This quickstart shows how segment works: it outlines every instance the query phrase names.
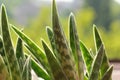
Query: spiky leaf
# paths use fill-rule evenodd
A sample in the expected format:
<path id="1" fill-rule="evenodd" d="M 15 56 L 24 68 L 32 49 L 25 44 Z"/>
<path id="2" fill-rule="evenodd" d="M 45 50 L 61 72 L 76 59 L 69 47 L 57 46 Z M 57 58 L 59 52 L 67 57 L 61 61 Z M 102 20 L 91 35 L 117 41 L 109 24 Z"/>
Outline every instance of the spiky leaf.
<path id="1" fill-rule="evenodd" d="M 22 80 L 31 80 L 31 58 L 30 60 L 31 56 L 29 56 L 26 60 L 24 66 L 23 67 L 22 76 Z"/>
<path id="2" fill-rule="evenodd" d="M 99 75 L 99 71 L 103 60 L 104 55 L 104 51 L 103 46 L 102 44 L 100 48 L 98 51 L 98 52 L 95 57 L 92 64 L 90 75 L 88 80 L 98 80 Z"/>
<path id="3" fill-rule="evenodd" d="M 38 64 L 35 60 L 31 59 L 31 66 L 33 70 L 34 70 L 38 77 L 40 77 L 44 79 L 45 80 L 51 80 L 50 75 L 48 75 L 48 73 L 44 70 L 42 66 L 39 65 L 41 64 Z"/>
<path id="4" fill-rule="evenodd" d="M 105 73 L 101 80 L 110 80 L 111 78 L 112 73 L 113 69 L 113 65 L 112 67 L 111 65 Z"/>
<path id="5" fill-rule="evenodd" d="M 55 80 L 68 80 L 62 68 L 58 62 L 57 61 L 50 49 L 48 47 L 46 43 L 42 40 L 42 44 L 45 52 L 50 66 Z"/>
<path id="6" fill-rule="evenodd" d="M 1 35 L 0 36 L 0 54 L 2 57 L 6 65 L 7 69 L 9 69 L 9 68 L 8 65 L 7 67 L 8 63 L 4 49 L 3 42 Z"/>
<path id="7" fill-rule="evenodd" d="M 57 51 L 55 43 L 54 36 L 52 29 L 49 27 L 47 27 L 46 30 L 47 30 L 47 34 L 49 38 L 50 44 L 51 42 L 52 49 L 54 53 L 54 55 L 56 56 L 56 60 L 57 58 L 59 62 L 60 60 L 60 56 Z"/>
<path id="8" fill-rule="evenodd" d="M 94 34 L 93 32 L 95 42 L 96 50 L 97 52 L 98 50 L 99 49 L 101 44 L 103 44 L 102 41 L 102 39 L 101 39 L 97 29 L 95 25 L 93 27 Z M 105 51 L 104 49 L 104 54 L 105 52 L 104 56 L 101 68 L 101 76 L 103 76 L 108 68 L 109 68 L 109 62 Z"/>
<path id="9" fill-rule="evenodd" d="M 70 41 L 70 45 L 72 52 L 74 56 L 77 69 L 79 75 L 79 79 L 82 80 L 83 80 L 84 75 L 83 77 L 84 73 L 83 64 L 83 62 L 81 53 L 80 48 L 79 40 L 76 28 L 76 25 L 73 13 L 70 14 L 70 19 L 69 23 L 70 29 L 69 33 Z"/>
<path id="10" fill-rule="evenodd" d="M 5 53 L 8 60 L 8 64 L 10 73 L 11 79 L 16 80 L 21 80 L 21 75 L 19 65 L 16 58 L 13 47 L 10 35 L 9 30 L 9 24 L 7 18 L 5 7 L 6 6 L 2 5 L 1 18 L 2 32 L 2 34 L 4 46 Z"/>
<path id="11" fill-rule="evenodd" d="M 25 43 L 28 47 L 27 47 L 30 52 L 31 50 L 32 55 L 36 57 L 34 58 L 37 58 L 44 68 L 49 72 L 50 72 L 48 68 L 48 63 L 46 57 L 44 53 L 38 46 L 39 45 L 37 45 L 29 38 L 22 32 L 15 27 L 16 26 L 11 25 L 12 28 L 16 33 Z"/>
<path id="12" fill-rule="evenodd" d="M 0 54 L 4 60 L 5 61 L 6 57 L 5 59 L 5 54 L 3 46 L 3 43 L 1 35 L 0 36 Z"/>
<path id="13" fill-rule="evenodd" d="M 80 48 L 82 52 L 82 56 L 87 70 L 88 76 L 90 73 L 90 72 L 92 65 L 91 67 L 93 60 L 93 59 L 88 50 L 82 42 L 80 42 Z"/>
<path id="14" fill-rule="evenodd" d="M 54 35 L 56 46 L 57 50 L 61 57 L 61 65 L 63 69 L 63 71 L 64 71 L 66 75 L 69 80 L 76 80 L 76 75 L 75 77 L 76 73 L 75 70 L 73 65 L 74 65 L 72 58 L 71 60 L 70 50 L 68 46 L 67 41 L 65 37 L 65 35 L 63 31 L 61 26 L 60 25 L 58 16 L 56 7 L 55 0 L 53 0 L 52 13 L 52 23 Z"/>
<path id="15" fill-rule="evenodd" d="M 25 61 L 25 56 L 23 52 L 23 43 L 21 39 L 19 37 L 17 41 L 16 52 L 16 56 L 19 63 L 20 69 L 21 70 L 23 70 L 23 66 Z"/>

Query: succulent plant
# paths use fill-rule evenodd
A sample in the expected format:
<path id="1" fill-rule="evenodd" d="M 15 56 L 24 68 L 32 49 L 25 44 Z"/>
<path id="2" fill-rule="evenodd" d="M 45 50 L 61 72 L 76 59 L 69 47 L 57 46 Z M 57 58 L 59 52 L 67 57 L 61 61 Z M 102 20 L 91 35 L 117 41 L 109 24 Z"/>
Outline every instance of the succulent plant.
<path id="1" fill-rule="evenodd" d="M 40 77 L 44 79 L 45 80 L 112 80 L 111 75 L 113 70 L 113 66 L 110 65 L 109 62 L 108 58 L 107 58 L 104 45 L 101 39 L 96 26 L 94 24 L 93 27 L 93 31 L 95 46 L 96 50 L 95 54 L 87 49 L 83 42 L 79 40 L 79 38 L 77 32 L 75 20 L 73 13 L 70 14 L 69 21 L 69 40 L 66 39 L 64 32 L 60 23 L 55 2 L 55 0 L 53 0 L 52 13 L 52 28 L 48 27 L 46 29 L 51 45 L 51 50 L 50 48 L 46 42 L 42 39 L 42 43 L 44 50 L 43 50 L 34 42 L 26 35 L 20 30 L 16 27 L 12 25 L 8 22 L 6 13 L 5 8 L 2 4 L 1 18 L 2 36 L 0 39 L 0 80 L 31 80 L 31 67 L 33 71 L 34 70 L 38 77 Z M 15 50 L 13 47 L 12 42 L 9 31 L 9 27 L 11 27 L 19 37 L 17 42 L 17 46 Z M 25 54 L 23 50 L 23 41 L 25 46 L 31 54 Z"/>

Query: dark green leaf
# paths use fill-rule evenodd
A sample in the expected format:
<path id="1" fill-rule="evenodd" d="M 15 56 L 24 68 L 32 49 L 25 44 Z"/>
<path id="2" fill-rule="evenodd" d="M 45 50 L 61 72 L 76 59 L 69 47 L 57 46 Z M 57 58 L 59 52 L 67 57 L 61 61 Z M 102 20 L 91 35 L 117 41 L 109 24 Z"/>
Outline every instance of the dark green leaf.
<path id="1" fill-rule="evenodd" d="M 3 43 L 1 35 L 0 36 L 0 54 L 3 58 L 5 61 L 5 54 L 3 46 Z"/>
<path id="2" fill-rule="evenodd" d="M 44 79 L 45 80 L 51 80 L 50 76 L 49 76 L 45 70 L 39 65 L 41 64 L 38 64 L 35 60 L 31 59 L 31 66 L 33 70 L 34 70 L 38 77 L 40 77 Z"/>
<path id="3" fill-rule="evenodd" d="M 44 53 L 38 46 L 39 45 L 37 45 L 30 39 L 22 32 L 15 27 L 11 25 L 12 28 L 16 33 L 26 44 L 28 46 L 27 49 L 31 51 L 29 52 L 31 52 L 34 57 L 35 55 L 35 58 L 37 58 L 44 68 L 49 72 L 47 59 Z"/>
<path id="4" fill-rule="evenodd" d="M 47 27 L 46 30 L 47 30 L 47 34 L 49 38 L 49 40 L 51 44 L 52 48 L 53 51 L 55 56 L 56 56 L 56 60 L 57 58 L 59 62 L 61 59 L 60 60 L 60 56 L 57 51 L 55 43 L 54 36 L 52 29 L 49 27 Z"/>
<path id="5" fill-rule="evenodd" d="M 97 29 L 95 25 L 94 24 L 93 29 L 94 33 L 93 33 L 96 47 L 96 51 L 99 49 L 101 44 L 103 44 L 102 41 L 102 39 L 101 39 Z M 104 49 L 104 54 L 105 52 L 104 56 L 101 68 L 101 76 L 103 76 L 108 68 L 109 68 L 109 62 L 105 51 Z"/>
<path id="6" fill-rule="evenodd" d="M 0 54 L 2 57 L 6 65 L 9 65 L 8 64 L 7 60 L 4 49 L 2 37 L 0 35 Z M 7 66 L 7 70 L 8 69 L 10 68 Z"/>
<path id="7" fill-rule="evenodd" d="M 2 32 L 3 41 L 5 53 L 6 55 L 7 60 L 8 58 L 8 64 L 9 68 L 8 66 L 10 73 L 11 79 L 16 80 L 21 80 L 22 77 L 21 76 L 19 65 L 15 55 L 12 43 L 9 31 L 9 25 L 6 13 L 5 7 L 6 6 L 2 5 L 1 18 Z"/>
<path id="8" fill-rule="evenodd" d="M 31 80 L 32 76 L 31 78 L 31 57 L 29 56 L 26 60 L 23 68 L 22 75 L 22 80 Z"/>
<path id="9" fill-rule="evenodd" d="M 101 80 L 110 80 L 111 78 L 112 73 L 113 69 L 113 65 L 112 67 L 111 65 L 105 73 Z"/>
<path id="10" fill-rule="evenodd" d="M 82 52 L 82 56 L 87 70 L 87 73 L 90 74 L 90 72 L 92 65 L 91 67 L 93 60 L 93 59 L 88 50 L 82 42 L 80 42 L 80 48 Z"/>
<path id="11" fill-rule="evenodd" d="M 48 47 L 46 43 L 42 40 L 42 44 L 45 52 L 50 66 L 55 80 L 68 80 L 64 72 L 63 71 L 62 67 L 60 65 L 57 61 L 50 49 Z"/>
<path id="12" fill-rule="evenodd" d="M 99 75 L 99 71 L 103 60 L 104 55 L 104 51 L 103 46 L 102 44 L 100 48 L 98 51 L 98 52 L 95 57 L 92 64 L 90 75 L 88 80 L 98 80 Z"/>
<path id="13" fill-rule="evenodd" d="M 63 69 L 63 71 L 64 71 L 66 75 L 69 80 L 76 80 L 76 76 L 74 75 L 77 75 L 74 68 L 74 64 L 72 59 L 71 56 L 69 47 L 67 41 L 65 37 L 65 35 L 59 22 L 58 14 L 57 11 L 56 7 L 55 0 L 53 0 L 52 13 L 52 23 L 54 36 L 56 45 L 56 48 L 61 57 L 60 56 L 61 61 L 61 65 Z"/>
<path id="14" fill-rule="evenodd" d="M 76 28 L 76 24 L 75 21 L 74 16 L 71 12 L 69 24 L 70 28 L 69 34 L 70 40 L 70 45 L 72 52 L 74 56 L 77 69 L 79 75 L 79 79 L 82 80 L 83 80 L 84 75 L 83 62 L 83 61 L 80 49 L 79 39 Z"/>
<path id="15" fill-rule="evenodd" d="M 19 63 L 20 69 L 23 70 L 23 66 L 25 61 L 25 57 L 23 51 L 23 44 L 21 39 L 19 37 L 17 41 L 16 52 L 16 56 Z"/>

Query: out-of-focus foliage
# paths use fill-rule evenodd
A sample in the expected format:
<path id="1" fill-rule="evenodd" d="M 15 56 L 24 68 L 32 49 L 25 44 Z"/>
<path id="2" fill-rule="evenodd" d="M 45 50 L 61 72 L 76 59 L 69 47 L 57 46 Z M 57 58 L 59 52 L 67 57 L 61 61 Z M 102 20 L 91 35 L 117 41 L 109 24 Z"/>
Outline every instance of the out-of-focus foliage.
<path id="1" fill-rule="evenodd" d="M 112 1 L 110 0 L 85 0 L 86 2 L 87 7 L 92 7 L 94 9 L 95 13 L 95 18 L 93 22 L 93 23 L 97 25 L 101 25 L 108 29 L 112 20 L 112 19 L 111 15 L 112 17 L 111 12 L 110 5 Z"/>

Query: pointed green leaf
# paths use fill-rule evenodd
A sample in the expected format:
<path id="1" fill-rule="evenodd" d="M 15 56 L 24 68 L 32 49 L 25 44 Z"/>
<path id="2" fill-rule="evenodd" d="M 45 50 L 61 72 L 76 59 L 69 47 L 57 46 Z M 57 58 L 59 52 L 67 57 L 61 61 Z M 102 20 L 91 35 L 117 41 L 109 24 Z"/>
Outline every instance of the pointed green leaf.
<path id="1" fill-rule="evenodd" d="M 19 65 L 16 58 L 13 47 L 10 35 L 9 30 L 9 25 L 6 13 L 5 7 L 6 6 L 2 5 L 1 18 L 2 32 L 3 41 L 5 53 L 8 60 L 8 64 L 10 72 L 11 79 L 16 80 L 21 80 L 21 75 Z"/>
<path id="2" fill-rule="evenodd" d="M 37 58 L 44 68 L 49 72 L 47 59 L 44 53 L 38 46 L 39 45 L 37 45 L 30 39 L 22 32 L 15 27 L 16 26 L 11 25 L 12 28 L 16 33 L 25 43 L 28 47 L 26 48 L 32 53 L 33 57 L 34 55 L 36 59 Z"/>
<path id="3" fill-rule="evenodd" d="M 45 52 L 50 66 L 55 80 L 68 80 L 64 72 L 63 71 L 62 67 L 60 65 L 57 61 L 50 49 L 48 47 L 46 43 L 42 40 L 42 44 Z"/>
<path id="4" fill-rule="evenodd" d="M 49 27 L 47 27 L 46 30 L 47 30 L 47 34 L 49 38 L 50 44 L 51 42 L 52 49 L 54 53 L 54 55 L 56 56 L 56 60 L 57 58 L 59 62 L 60 60 L 60 56 L 57 51 L 56 48 L 54 37 L 54 35 L 52 29 Z"/>
<path id="5" fill-rule="evenodd" d="M 93 60 L 93 59 L 88 50 L 82 42 L 80 42 L 80 48 L 82 52 L 82 56 L 87 70 L 88 76 L 90 73 L 90 72 L 92 65 L 91 67 Z"/>
<path id="6" fill-rule="evenodd" d="M 48 62 L 47 63 L 47 65 L 42 65 L 42 67 L 48 72 L 49 76 L 51 73 L 50 69 L 48 65 Z M 25 45 L 25 46 L 32 54 L 34 53 L 32 49 L 33 48 L 28 47 L 30 46 Z M 37 63 L 41 62 L 39 60 L 38 58 L 40 57 L 39 55 L 37 59 L 33 54 L 32 56 L 32 58 L 37 61 L 39 62 Z M 47 58 L 45 59 L 47 60 Z M 40 63 L 40 64 L 41 64 L 42 63 Z"/>
<path id="7" fill-rule="evenodd" d="M 70 29 L 69 33 L 70 41 L 70 46 L 72 50 L 72 52 L 74 56 L 77 67 L 77 70 L 79 75 L 79 79 L 82 80 L 83 80 L 84 76 L 83 62 L 81 53 L 80 48 L 79 39 L 76 28 L 76 25 L 75 21 L 74 16 L 71 12 L 70 16 L 70 20 L 69 23 Z"/>
<path id="8" fill-rule="evenodd" d="M 8 64 L 7 59 L 5 53 L 3 45 L 3 41 L 1 35 L 0 38 L 0 54 L 2 57 L 6 65 L 9 65 Z M 7 69 L 9 69 L 8 66 L 7 67 Z"/>
<path id="9" fill-rule="evenodd" d="M 0 80 L 11 80 L 10 77 L 10 76 L 8 72 L 6 64 L 5 64 L 3 59 L 1 55 L 0 56 Z"/>
<path id="10" fill-rule="evenodd" d="M 66 41 L 65 35 L 59 22 L 59 20 L 56 7 L 55 0 L 53 0 L 52 13 L 52 20 L 53 30 L 56 46 L 57 50 L 61 57 L 60 56 L 61 60 L 61 65 L 63 69 L 63 71 L 64 71 L 66 75 L 69 80 L 76 80 L 76 76 L 74 75 L 77 75 L 74 68 L 74 64 L 72 58 L 71 57 L 70 50 L 68 46 L 67 39 Z"/>
<path id="11" fill-rule="evenodd" d="M 31 80 L 31 56 L 29 56 L 26 60 L 23 68 L 22 75 L 22 80 Z"/>
<path id="12" fill-rule="evenodd" d="M 23 43 L 21 39 L 19 37 L 17 41 L 16 52 L 16 56 L 19 63 L 20 69 L 23 70 L 23 66 L 25 61 L 25 56 L 23 52 Z"/>
<path id="13" fill-rule="evenodd" d="M 94 34 L 93 32 L 95 42 L 96 50 L 97 51 L 99 49 L 101 44 L 103 44 L 102 41 L 102 39 L 101 39 L 97 29 L 95 25 L 93 27 Z M 101 76 L 103 76 L 106 71 L 109 67 L 109 63 L 105 50 L 104 51 L 105 55 L 104 56 L 101 68 Z"/>
<path id="14" fill-rule="evenodd" d="M 88 80 L 98 80 L 99 75 L 99 71 L 103 60 L 104 55 L 104 51 L 103 46 L 102 44 L 100 48 L 98 51 L 98 52 L 95 57 L 93 61 L 91 70 L 90 75 Z"/>
<path id="15" fill-rule="evenodd" d="M 23 51 L 23 43 L 21 39 L 19 37 L 17 41 L 16 52 L 16 56 L 19 61 L 20 58 L 25 59 L 25 57 Z"/>
<path id="16" fill-rule="evenodd" d="M 5 54 L 3 46 L 3 43 L 1 35 L 0 36 L 0 54 L 5 61 Z"/>
<path id="17" fill-rule="evenodd" d="M 112 73 L 113 69 L 113 65 L 112 67 L 111 65 L 105 73 L 101 80 L 110 80 L 111 78 Z"/>
<path id="18" fill-rule="evenodd" d="M 45 80 L 51 80 L 50 76 L 48 74 L 40 65 L 41 64 L 38 64 L 35 60 L 31 59 L 31 66 L 33 70 L 34 70 L 38 77 L 40 77 L 44 79 Z"/>

